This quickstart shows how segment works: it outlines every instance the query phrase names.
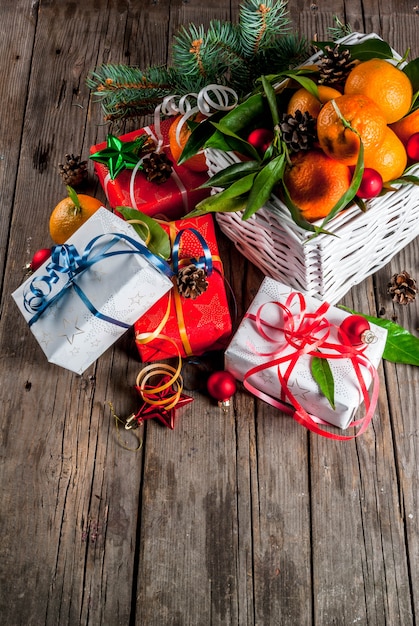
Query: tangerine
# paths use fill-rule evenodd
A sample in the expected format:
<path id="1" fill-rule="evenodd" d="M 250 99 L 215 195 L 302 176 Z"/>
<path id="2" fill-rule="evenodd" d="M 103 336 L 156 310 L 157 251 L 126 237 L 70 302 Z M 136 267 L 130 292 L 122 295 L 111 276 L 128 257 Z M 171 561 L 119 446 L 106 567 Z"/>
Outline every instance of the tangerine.
<path id="1" fill-rule="evenodd" d="M 408 141 L 411 136 L 419 131 L 419 109 L 416 110 L 394 123 L 389 126 L 395 133 L 406 147 Z"/>
<path id="2" fill-rule="evenodd" d="M 344 90 L 344 94 L 360 94 L 368 96 L 380 107 L 388 124 L 394 123 L 408 113 L 412 102 L 413 90 L 411 82 L 406 74 L 391 63 L 383 59 L 370 59 L 359 64 L 350 72 L 346 80 Z"/>
<path id="3" fill-rule="evenodd" d="M 292 201 L 297 205 L 306 221 L 313 222 L 326 216 L 349 188 L 351 181 L 351 173 L 349 167 L 330 158 L 321 149 L 314 149 L 309 151 L 300 151 L 291 157 L 292 165 L 286 171 L 284 175 L 284 181 Z"/>
<path id="4" fill-rule="evenodd" d="M 291 115 L 295 115 L 295 113 L 298 109 L 302 113 L 308 112 L 313 118 L 317 118 L 322 105 L 333 98 L 336 98 L 342 95 L 338 90 L 328 86 L 320 85 L 318 87 L 318 92 L 319 98 L 316 97 L 305 88 L 301 88 L 294 92 L 289 101 L 287 109 L 287 113 Z"/>
<path id="5" fill-rule="evenodd" d="M 55 244 L 62 244 L 83 224 L 104 204 L 99 200 L 91 196 L 83 194 L 78 194 L 68 186 L 69 195 L 58 203 L 52 211 L 49 222 L 49 229 L 51 238 Z"/>
<path id="6" fill-rule="evenodd" d="M 356 165 L 360 146 L 360 138 L 362 139 L 365 154 L 376 149 L 383 140 L 387 127 L 385 118 L 378 105 L 367 96 L 360 94 L 353 94 L 349 95 L 343 95 L 338 98 L 328 101 L 322 108 L 317 119 L 317 129 L 318 139 L 321 147 L 328 156 L 347 165 Z M 345 123 L 349 123 L 350 127 Z"/>
<path id="7" fill-rule="evenodd" d="M 364 164 L 366 168 L 371 168 L 377 171 L 381 176 L 384 183 L 399 178 L 403 173 L 407 164 L 407 154 L 404 145 L 390 127 L 388 126 L 382 143 L 375 150 L 364 155 Z"/>
<path id="8" fill-rule="evenodd" d="M 187 122 L 180 124 L 183 116 L 179 115 L 174 120 L 169 128 L 169 145 L 172 156 L 175 161 L 178 162 L 186 143 L 192 132 L 188 126 Z M 207 171 L 206 157 L 205 157 L 204 153 L 198 153 L 187 160 L 184 164 L 185 166 L 194 171 Z M 201 121 L 198 114 L 194 120 L 195 121 Z"/>

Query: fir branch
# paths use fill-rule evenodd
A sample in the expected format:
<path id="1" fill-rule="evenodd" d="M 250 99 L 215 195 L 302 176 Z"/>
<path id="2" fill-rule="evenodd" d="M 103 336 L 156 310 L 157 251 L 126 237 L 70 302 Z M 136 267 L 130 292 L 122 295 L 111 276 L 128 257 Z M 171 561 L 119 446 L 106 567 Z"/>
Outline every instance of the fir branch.
<path id="1" fill-rule="evenodd" d="M 285 32 L 289 27 L 290 21 L 287 15 L 287 4 L 285 0 L 265 0 L 264 4 L 256 0 L 248 0 L 247 4 L 242 5 L 240 13 L 239 24 L 241 29 L 243 50 L 245 55 L 249 58 L 257 54 L 260 50 L 265 49 L 270 46 L 279 33 Z"/>
<path id="2" fill-rule="evenodd" d="M 340 39 L 352 33 L 352 27 L 347 23 L 342 22 L 336 14 L 334 17 L 335 26 L 329 27 L 328 31 L 333 41 Z"/>

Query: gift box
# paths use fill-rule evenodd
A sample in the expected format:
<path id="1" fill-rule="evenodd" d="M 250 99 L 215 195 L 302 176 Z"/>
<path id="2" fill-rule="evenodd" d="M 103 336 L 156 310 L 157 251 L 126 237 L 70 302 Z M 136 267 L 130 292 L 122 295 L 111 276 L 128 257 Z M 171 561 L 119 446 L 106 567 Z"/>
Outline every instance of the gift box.
<path id="1" fill-rule="evenodd" d="M 172 220 L 180 218 L 192 210 L 199 201 L 209 195 L 210 189 L 198 189 L 208 178 L 207 172 L 198 172 L 190 169 L 185 165 L 178 166 L 171 155 L 168 143 L 168 132 L 173 120 L 169 118 L 161 123 L 159 134 L 152 125 L 123 135 L 119 139 L 125 142 L 133 141 L 140 135 L 147 133 L 157 145 L 160 138 L 163 146 L 162 150 L 172 163 L 173 170 L 167 181 L 159 184 L 147 180 L 144 172 L 138 167 L 122 170 L 113 180 L 110 175 L 108 167 L 102 163 L 94 162 L 94 168 L 111 207 L 125 206 L 134 208 L 150 216 L 160 216 Z M 105 148 L 108 143 L 104 142 L 91 147 L 90 153 L 94 154 Z"/>
<path id="2" fill-rule="evenodd" d="M 172 264 L 174 272 L 178 275 L 178 269 L 186 267 L 192 263 L 207 270 L 207 289 L 194 299 L 183 296 L 175 283 L 173 292 L 163 297 L 138 320 L 134 327 L 137 339 L 137 344 L 141 359 L 145 362 L 153 361 L 181 355 L 183 357 L 194 355 L 200 355 L 209 350 L 225 349 L 231 334 L 231 321 L 225 287 L 222 263 L 219 255 L 215 232 L 214 222 L 212 214 L 200 217 L 166 223 L 162 222 L 162 226 L 169 234 L 172 245 Z"/>
<path id="3" fill-rule="evenodd" d="M 150 253 L 130 225 L 102 206 L 86 221 L 64 245 L 53 247 L 51 258 L 27 279 L 12 295 L 42 349 L 50 362 L 80 374 L 88 367 L 130 327 L 144 313 L 172 287 L 170 267 L 162 260 Z"/>
<path id="4" fill-rule="evenodd" d="M 329 221 L 326 229 L 336 235 L 320 234 L 313 238 L 311 232 L 305 230 L 294 222 L 288 209 L 277 195 L 272 194 L 268 202 L 249 219 L 242 220 L 243 212 L 217 213 L 216 219 L 222 231 L 236 246 L 240 252 L 266 275 L 317 298 L 335 304 L 353 287 L 386 265 L 401 250 L 419 235 L 419 186 L 413 184 L 393 185 L 396 190 L 365 202 L 368 210 L 363 213 L 355 202 Z M 207 149 L 206 154 L 210 176 L 239 161 L 237 154 Z M 376 34 L 352 33 L 338 42 L 350 45 L 364 43 L 371 39 L 380 39 Z M 322 51 L 308 59 L 305 65 L 319 63 Z M 419 165 L 415 165 L 409 173 L 419 176 Z M 400 55 L 393 51 L 394 57 L 400 59 Z M 321 220 L 314 224 L 320 226 Z"/>
<path id="5" fill-rule="evenodd" d="M 370 323 L 370 342 L 358 346 L 348 345 L 346 340 L 341 337 L 340 325 L 350 314 L 317 299 L 292 290 L 292 288 L 270 278 L 266 277 L 225 353 L 225 368 L 230 372 L 258 397 L 297 416 L 298 420 L 317 429 L 315 425 L 327 423 L 345 429 L 352 423 L 357 410 L 364 400 L 370 420 L 373 413 L 378 392 L 378 380 L 376 370 L 380 362 L 386 341 L 387 330 Z M 334 409 L 329 400 L 321 391 L 318 383 L 313 376 L 311 368 L 312 358 L 321 354 L 326 357 L 334 380 Z M 368 396 L 367 391 L 373 382 L 372 400 Z"/>

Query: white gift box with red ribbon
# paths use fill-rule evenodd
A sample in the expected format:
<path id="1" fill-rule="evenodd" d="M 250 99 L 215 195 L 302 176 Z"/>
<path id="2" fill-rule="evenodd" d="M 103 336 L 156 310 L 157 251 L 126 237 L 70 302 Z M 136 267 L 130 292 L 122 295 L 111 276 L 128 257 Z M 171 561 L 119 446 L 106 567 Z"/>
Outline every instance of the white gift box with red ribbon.
<path id="1" fill-rule="evenodd" d="M 292 415 L 298 421 L 315 432 L 340 439 L 348 437 L 329 433 L 322 425 L 330 424 L 345 430 L 349 426 L 360 426 L 357 435 L 363 432 L 373 416 L 377 401 L 379 384 L 377 370 L 385 347 L 387 332 L 384 328 L 370 323 L 370 329 L 374 337 L 373 343 L 350 346 L 348 339 L 341 339 L 340 326 L 349 313 L 295 290 L 266 276 L 225 353 L 225 367 L 256 396 Z M 319 384 L 313 376 L 311 366 L 314 356 L 327 359 L 334 382 L 334 408 L 326 396 L 321 392 Z M 364 401 L 365 416 L 353 422 L 356 411 Z"/>

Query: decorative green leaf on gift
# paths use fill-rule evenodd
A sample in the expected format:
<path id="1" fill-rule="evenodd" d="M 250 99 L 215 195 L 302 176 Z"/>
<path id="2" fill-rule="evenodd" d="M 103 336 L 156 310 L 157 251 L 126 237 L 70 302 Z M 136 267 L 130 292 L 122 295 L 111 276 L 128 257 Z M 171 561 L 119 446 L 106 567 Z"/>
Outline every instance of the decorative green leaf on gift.
<path id="1" fill-rule="evenodd" d="M 145 214 L 137 210 L 130 207 L 116 207 L 116 210 L 123 215 L 124 219 L 130 223 L 138 235 L 146 244 L 149 250 L 156 255 L 161 257 L 166 260 L 170 258 L 171 252 L 170 240 L 166 231 L 160 226 L 156 220 Z"/>
<path id="2" fill-rule="evenodd" d="M 319 386 L 320 390 L 329 402 L 333 410 L 335 409 L 335 400 L 334 398 L 335 388 L 333 375 L 329 364 L 326 358 L 313 356 L 311 360 L 311 372 L 314 379 Z"/>
<path id="3" fill-rule="evenodd" d="M 282 178 L 285 166 L 285 155 L 281 154 L 272 160 L 255 176 L 252 188 L 251 188 L 243 217 L 244 220 L 248 219 L 268 201 L 278 181 Z"/>
<path id="4" fill-rule="evenodd" d="M 261 170 L 261 165 L 260 161 L 245 161 L 241 162 L 235 163 L 216 173 L 213 177 L 206 181 L 201 186 L 201 188 L 218 187 L 226 188 L 230 186 L 235 182 L 239 180 L 249 173 L 256 173 Z"/>
<path id="5" fill-rule="evenodd" d="M 419 366 L 419 338 L 413 335 L 407 330 L 394 322 L 390 320 L 379 318 L 354 311 L 340 304 L 341 308 L 351 313 L 360 315 L 370 322 L 387 330 L 387 336 L 385 348 L 383 354 L 383 359 L 396 363 L 408 364 L 416 366 Z"/>

